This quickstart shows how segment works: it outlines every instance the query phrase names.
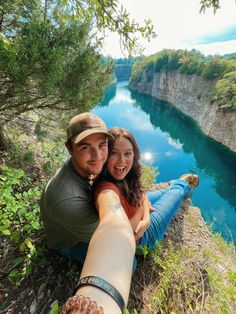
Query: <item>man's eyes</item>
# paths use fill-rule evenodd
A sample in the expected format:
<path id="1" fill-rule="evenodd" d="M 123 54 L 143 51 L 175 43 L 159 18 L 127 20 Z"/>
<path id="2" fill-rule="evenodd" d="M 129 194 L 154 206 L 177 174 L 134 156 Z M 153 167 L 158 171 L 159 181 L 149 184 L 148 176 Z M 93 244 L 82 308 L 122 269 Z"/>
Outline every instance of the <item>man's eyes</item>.
<path id="1" fill-rule="evenodd" d="M 91 147 L 89 146 L 81 146 L 80 149 L 83 150 L 90 150 Z"/>
<path id="2" fill-rule="evenodd" d="M 99 146 L 102 147 L 107 147 L 108 145 L 108 143 L 106 142 L 104 143 L 103 143 Z"/>
<path id="3" fill-rule="evenodd" d="M 87 145 L 84 145 L 79 147 L 81 149 L 79 150 L 88 151 L 92 151 L 94 148 L 91 146 Z M 108 146 L 108 143 L 103 143 L 99 145 L 99 148 L 104 148 Z"/>

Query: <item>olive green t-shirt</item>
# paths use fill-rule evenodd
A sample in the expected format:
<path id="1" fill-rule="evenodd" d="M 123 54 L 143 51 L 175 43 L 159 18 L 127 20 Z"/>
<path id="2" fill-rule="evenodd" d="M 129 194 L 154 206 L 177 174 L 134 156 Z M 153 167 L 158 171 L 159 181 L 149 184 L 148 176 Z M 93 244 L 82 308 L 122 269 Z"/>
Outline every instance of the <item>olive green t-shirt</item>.
<path id="1" fill-rule="evenodd" d="M 40 204 L 41 215 L 44 225 L 48 246 L 49 248 L 58 249 L 70 247 L 75 245 L 79 242 L 89 242 L 99 222 L 98 214 L 94 206 L 91 187 L 87 179 L 80 176 L 74 169 L 70 157 L 51 179 L 44 190 L 41 197 Z"/>

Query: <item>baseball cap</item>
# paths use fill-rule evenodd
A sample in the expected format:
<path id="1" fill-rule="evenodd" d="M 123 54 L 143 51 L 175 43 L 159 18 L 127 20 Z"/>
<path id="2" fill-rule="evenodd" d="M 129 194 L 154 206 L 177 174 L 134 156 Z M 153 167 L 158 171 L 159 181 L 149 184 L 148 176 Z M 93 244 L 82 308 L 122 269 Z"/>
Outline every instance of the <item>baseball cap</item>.
<path id="1" fill-rule="evenodd" d="M 113 136 L 109 134 L 106 126 L 102 119 L 95 115 L 91 113 L 87 112 L 80 114 L 73 117 L 70 121 L 67 130 L 67 140 L 70 139 L 75 143 L 79 142 L 86 137 L 92 134 L 99 133 L 103 133 L 107 135 L 108 136 L 113 138 Z"/>

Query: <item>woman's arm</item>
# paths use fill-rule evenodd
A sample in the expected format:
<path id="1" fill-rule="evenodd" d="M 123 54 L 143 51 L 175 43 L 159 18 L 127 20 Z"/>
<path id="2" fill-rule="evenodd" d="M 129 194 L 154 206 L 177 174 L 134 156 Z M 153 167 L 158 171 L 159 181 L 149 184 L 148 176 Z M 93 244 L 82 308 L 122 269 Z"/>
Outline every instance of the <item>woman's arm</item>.
<path id="1" fill-rule="evenodd" d="M 132 268 L 135 251 L 135 242 L 132 228 L 125 212 L 120 203 L 118 195 L 113 191 L 109 190 L 105 190 L 98 195 L 96 203 L 100 218 L 100 223 L 93 236 L 90 242 L 87 254 L 81 275 L 81 279 L 87 276 L 95 276 L 101 278 L 106 281 L 114 287 L 122 297 L 126 306 L 128 302 L 132 272 Z M 80 295 L 88 297 L 104 309 L 104 313 L 119 314 L 121 313 L 121 309 L 111 296 L 102 290 L 90 285 L 79 287 L 75 295 Z M 80 313 L 80 311 L 76 311 L 72 313 Z"/>

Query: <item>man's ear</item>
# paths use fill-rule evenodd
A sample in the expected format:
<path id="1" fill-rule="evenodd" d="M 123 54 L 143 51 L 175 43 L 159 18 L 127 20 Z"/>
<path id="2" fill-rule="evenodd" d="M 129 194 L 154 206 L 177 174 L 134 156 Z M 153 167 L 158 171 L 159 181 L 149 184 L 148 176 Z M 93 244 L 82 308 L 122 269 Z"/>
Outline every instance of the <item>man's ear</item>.
<path id="1" fill-rule="evenodd" d="M 65 145 L 70 155 L 72 154 L 72 150 L 69 144 L 67 143 L 69 142 L 65 142 Z"/>

